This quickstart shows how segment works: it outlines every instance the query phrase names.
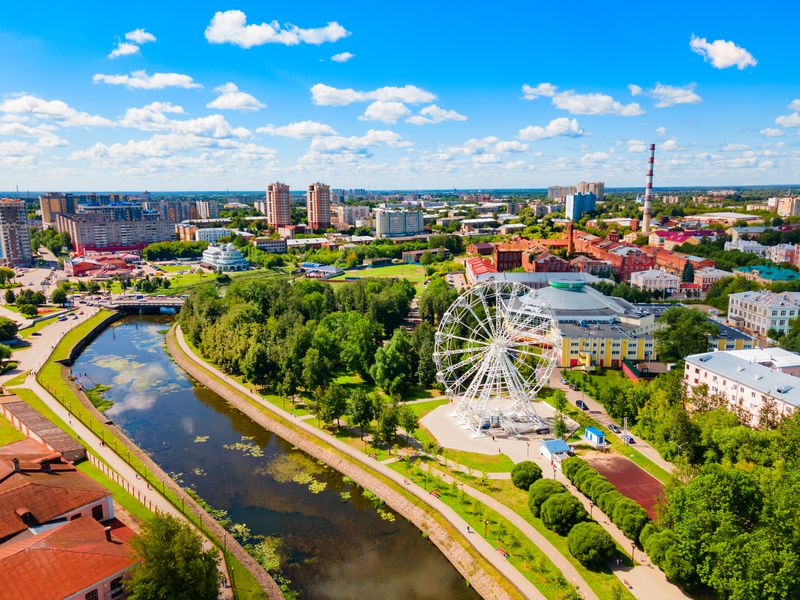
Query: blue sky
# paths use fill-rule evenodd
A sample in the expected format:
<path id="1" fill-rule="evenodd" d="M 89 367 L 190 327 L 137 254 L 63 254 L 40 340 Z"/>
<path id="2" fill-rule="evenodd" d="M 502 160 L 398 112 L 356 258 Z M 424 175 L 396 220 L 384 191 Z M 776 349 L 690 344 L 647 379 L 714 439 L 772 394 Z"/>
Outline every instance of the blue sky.
<path id="1" fill-rule="evenodd" d="M 641 3 L 615 11 L 609 3 L 500 2 L 408 2 L 397 5 L 368 2 L 219 3 L 195 2 L 187 10 L 172 3 L 137 2 L 108 9 L 107 3 L 52 4 L 38 11 L 7 4 L 0 19 L 0 43 L 6 51 L 0 66 L 0 189 L 163 190 L 210 189 L 259 189 L 276 178 L 299 188 L 319 179 L 338 187 L 397 188 L 538 187 L 589 178 L 605 180 L 608 186 L 644 185 L 646 143 L 657 143 L 655 186 L 800 183 L 800 52 L 793 29 L 799 11 L 784 3 Z"/>

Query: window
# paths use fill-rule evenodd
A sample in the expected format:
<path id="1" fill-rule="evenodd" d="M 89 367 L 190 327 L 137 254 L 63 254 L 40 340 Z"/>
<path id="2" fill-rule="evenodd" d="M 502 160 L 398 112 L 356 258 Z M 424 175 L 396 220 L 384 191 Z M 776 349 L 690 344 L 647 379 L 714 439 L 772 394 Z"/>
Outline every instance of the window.
<path id="1" fill-rule="evenodd" d="M 110 582 L 110 586 L 111 598 L 118 598 L 124 594 L 124 585 L 122 577 L 118 577 Z"/>
<path id="2" fill-rule="evenodd" d="M 99 600 L 99 595 L 98 590 L 93 590 L 91 591 L 86 593 L 85 596 L 85 600 Z"/>
<path id="3" fill-rule="evenodd" d="M 93 507 L 92 508 L 92 516 L 95 520 L 99 521 L 103 520 L 104 516 L 104 513 L 102 503 L 101 505 L 97 505 Z"/>

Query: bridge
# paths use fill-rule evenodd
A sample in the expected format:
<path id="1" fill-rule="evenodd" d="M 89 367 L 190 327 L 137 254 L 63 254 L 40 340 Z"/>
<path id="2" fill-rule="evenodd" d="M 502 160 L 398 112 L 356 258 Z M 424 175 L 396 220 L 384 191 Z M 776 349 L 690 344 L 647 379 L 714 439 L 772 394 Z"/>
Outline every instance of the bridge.
<path id="1" fill-rule="evenodd" d="M 176 311 L 180 310 L 184 303 L 184 299 L 179 297 L 155 297 L 131 298 L 119 298 L 101 301 L 99 304 L 105 308 L 127 312 L 136 312 L 141 314 L 151 312 L 159 312 L 163 309 L 172 309 Z"/>

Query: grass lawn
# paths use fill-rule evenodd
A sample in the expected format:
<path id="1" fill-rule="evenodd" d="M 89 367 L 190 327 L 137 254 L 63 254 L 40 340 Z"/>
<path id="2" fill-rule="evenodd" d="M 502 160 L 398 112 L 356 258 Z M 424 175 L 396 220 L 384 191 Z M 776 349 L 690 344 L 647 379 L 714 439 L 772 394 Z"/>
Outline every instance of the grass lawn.
<path id="1" fill-rule="evenodd" d="M 602 374 L 594 374 L 577 371 L 565 371 L 565 378 L 569 381 L 582 383 L 587 381 L 591 381 L 597 386 L 599 390 L 603 390 L 608 387 L 611 383 L 620 382 L 625 379 L 621 372 L 608 369 Z"/>
<path id="2" fill-rule="evenodd" d="M 25 439 L 25 435 L 16 429 L 4 416 L 0 415 L 0 447 L 20 440 Z"/>
<path id="3" fill-rule="evenodd" d="M 489 489 L 482 490 L 517 513 L 556 547 L 563 556 L 569 560 L 592 589 L 601 598 L 611 598 L 613 589 L 618 588 L 624 592 L 619 598 L 632 599 L 633 595 L 629 591 L 619 584 L 618 579 L 610 570 L 592 570 L 585 567 L 571 555 L 568 548 L 566 536 L 561 536 L 545 527 L 541 519 L 533 517 L 528 507 L 527 500 L 527 494 L 514 486 L 510 480 L 488 480 Z M 458 473 L 453 474 L 473 487 L 480 489 L 479 482 Z M 626 550 L 618 545 L 618 550 L 624 557 Z"/>
<path id="4" fill-rule="evenodd" d="M 565 413 L 581 425 L 569 440 L 576 441 L 582 439 L 583 429 L 587 426 L 592 426 L 601 430 L 605 435 L 608 442 L 613 450 L 626 457 L 664 484 L 670 481 L 671 475 L 665 470 L 651 461 L 632 446 L 624 443 L 608 429 L 582 411 L 568 404 Z M 551 396 L 540 397 L 547 402 L 552 404 Z"/>
<path id="5" fill-rule="evenodd" d="M 426 489 L 435 489 L 439 494 L 439 499 L 449 506 L 467 522 L 477 535 L 485 534 L 485 539 L 496 548 L 502 548 L 509 553 L 508 561 L 548 599 L 558 599 L 563 597 L 562 593 L 572 587 L 569 583 L 541 550 L 506 519 L 476 500 L 471 499 L 462 492 L 457 491 L 434 476 L 418 473 L 402 460 L 388 465 Z"/>
<path id="6" fill-rule="evenodd" d="M 371 278 L 403 278 L 407 279 L 413 283 L 418 293 L 422 291 L 423 287 L 423 283 L 426 278 L 424 267 L 408 263 L 381 267 L 352 270 L 345 271 L 345 273 L 332 279 L 339 280 L 354 278 L 358 279 Z"/>
<path id="7" fill-rule="evenodd" d="M 28 339 L 34 332 L 37 332 L 56 321 L 57 317 L 53 316 L 34 323 L 33 326 L 27 328 L 19 331 L 19 337 L 24 339 Z"/>
<path id="8" fill-rule="evenodd" d="M 29 372 L 30 371 L 26 371 L 21 373 L 10 379 L 5 383 L 5 387 L 19 386 L 23 384 Z"/>
<path id="9" fill-rule="evenodd" d="M 510 472 L 515 463 L 507 456 L 503 454 L 492 455 L 444 448 L 442 452 L 442 456 L 447 459 L 457 462 L 475 471 L 481 471 L 486 473 L 503 472 Z M 424 445 L 428 443 L 438 444 L 438 442 L 432 434 L 422 424 L 419 429 L 415 432 L 414 437 Z"/>
<path id="10" fill-rule="evenodd" d="M 425 402 L 407 404 L 408 408 L 416 414 L 421 419 L 430 412 L 436 408 L 449 402 L 447 399 L 436 399 Z"/>

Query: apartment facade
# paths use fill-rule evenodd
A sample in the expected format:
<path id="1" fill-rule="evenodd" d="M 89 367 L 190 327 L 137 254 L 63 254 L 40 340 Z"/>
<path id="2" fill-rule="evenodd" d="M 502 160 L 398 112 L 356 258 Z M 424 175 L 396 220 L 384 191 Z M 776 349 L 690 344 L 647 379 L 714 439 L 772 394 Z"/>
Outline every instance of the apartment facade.
<path id="1" fill-rule="evenodd" d="M 791 321 L 800 316 L 800 292 L 788 292 L 778 293 L 766 291 L 749 291 L 729 295 L 728 320 L 754 333 L 764 335 L 772 329 L 785 333 L 789 330 Z"/>
<path id="2" fill-rule="evenodd" d="M 330 214 L 330 186 L 317 182 L 308 185 L 306 198 L 307 216 L 307 221 L 308 227 L 312 230 L 328 229 L 331 225 Z"/>
<path id="3" fill-rule="evenodd" d="M 677 276 L 660 269 L 648 269 L 650 270 L 635 272 L 630 275 L 630 284 L 645 290 L 654 291 L 672 291 L 680 288 L 681 278 Z"/>
<path id="4" fill-rule="evenodd" d="M 69 215 L 57 214 L 56 219 L 56 230 L 69 235 L 76 253 L 83 254 L 89 251 L 112 251 L 139 250 L 152 243 L 174 240 L 176 236 L 174 223 L 160 220 L 153 215 L 137 220 L 110 221 L 102 214 L 83 214 Z"/>
<path id="5" fill-rule="evenodd" d="M 275 228 L 292 224 L 291 223 L 290 194 L 290 185 L 278 182 L 268 184 L 266 191 L 266 199 L 263 212 L 266 214 L 269 226 Z"/>
<path id="6" fill-rule="evenodd" d="M 423 212 L 419 210 L 409 210 L 375 209 L 375 223 L 376 237 L 380 238 L 385 237 L 392 237 L 418 235 L 424 232 L 424 223 Z"/>
<path id="7" fill-rule="evenodd" d="M 566 218 L 574 221 L 578 221 L 584 213 L 596 210 L 596 202 L 597 198 L 594 193 L 575 193 L 567 195 L 566 200 L 566 205 L 565 214 Z"/>
<path id="8" fill-rule="evenodd" d="M 29 266 L 32 261 L 32 254 L 30 233 L 25 202 L 18 199 L 2 198 L 0 202 L 0 265 L 7 266 Z"/>
<path id="9" fill-rule="evenodd" d="M 601 201 L 604 196 L 604 182 L 600 181 L 594 182 L 588 182 L 582 181 L 577 184 L 576 189 L 577 193 L 584 194 L 591 193 L 595 195 L 597 201 Z"/>
<path id="10" fill-rule="evenodd" d="M 721 397 L 729 409 L 737 413 L 742 422 L 753 427 L 759 426 L 764 415 L 769 414 L 772 418 L 779 420 L 794 413 L 800 405 L 800 378 L 754 360 L 748 356 L 741 356 L 736 352 L 714 352 L 686 356 L 683 380 L 688 391 L 692 392 L 701 386 L 706 386 L 708 397 Z"/>
<path id="11" fill-rule="evenodd" d="M 58 193 L 51 192 L 41 195 L 39 199 L 43 225 L 44 228 L 53 227 L 55 220 L 55 215 L 59 213 L 68 214 L 75 214 L 77 203 L 75 198 L 72 194 Z"/>

